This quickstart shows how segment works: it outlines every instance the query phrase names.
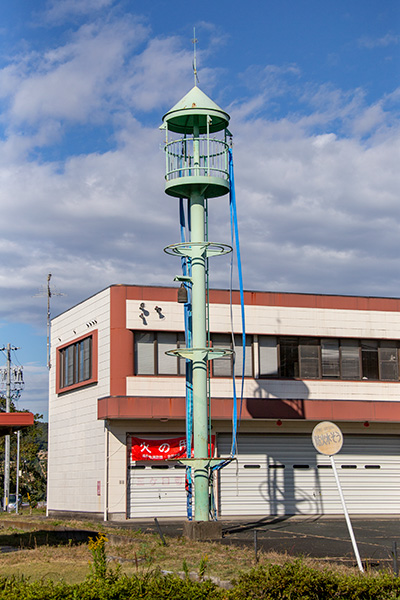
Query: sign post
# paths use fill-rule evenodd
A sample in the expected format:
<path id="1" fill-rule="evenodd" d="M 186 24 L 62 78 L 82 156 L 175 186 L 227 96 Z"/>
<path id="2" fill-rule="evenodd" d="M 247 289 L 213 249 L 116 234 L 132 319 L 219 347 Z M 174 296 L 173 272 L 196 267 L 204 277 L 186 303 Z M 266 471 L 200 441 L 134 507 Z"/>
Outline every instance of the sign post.
<path id="1" fill-rule="evenodd" d="M 343 435 L 339 427 L 333 423 L 328 421 L 323 421 L 314 427 L 312 434 L 312 442 L 316 450 L 320 453 L 329 456 L 335 478 L 341 501 L 352 544 L 356 558 L 359 570 L 364 572 L 352 526 L 344 498 L 334 459 L 334 455 L 338 453 L 341 449 L 343 444 Z"/>

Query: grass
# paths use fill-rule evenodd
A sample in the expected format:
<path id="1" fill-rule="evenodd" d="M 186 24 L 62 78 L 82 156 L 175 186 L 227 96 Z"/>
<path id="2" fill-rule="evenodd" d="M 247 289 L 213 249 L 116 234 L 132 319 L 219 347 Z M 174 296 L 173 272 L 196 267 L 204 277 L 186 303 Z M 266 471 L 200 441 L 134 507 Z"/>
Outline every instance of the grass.
<path id="1" fill-rule="evenodd" d="M 82 521 L 54 521 L 46 518 L 46 526 L 52 525 L 86 530 L 90 529 L 124 536 L 127 541 L 117 544 L 106 543 L 106 552 L 111 566 L 120 564 L 122 572 L 128 575 L 144 573 L 157 568 L 167 571 L 178 572 L 193 572 L 199 575 L 213 576 L 223 580 L 230 581 L 238 576 L 239 572 L 247 573 L 256 565 L 253 548 L 221 544 L 217 542 L 194 542 L 182 537 L 166 537 L 167 546 L 162 545 L 159 535 L 126 529 L 108 528 L 105 524 Z M 34 580 L 46 578 L 56 581 L 64 580 L 69 583 L 77 583 L 84 580 L 88 573 L 91 556 L 87 543 L 75 544 L 67 540 L 61 544 L 50 531 L 40 531 L 41 522 L 36 521 L 36 531 L 21 531 L 12 526 L 11 520 L 7 518 L 0 521 L 0 545 L 18 548 L 16 552 L 0 553 L 0 573 L 5 576 L 24 576 Z M 283 564 L 292 559 L 285 554 L 259 551 L 258 558 L 258 565 Z M 311 567 L 321 569 L 326 567 L 326 562 L 305 558 L 304 563 Z M 343 573 L 357 573 L 356 569 L 329 564 L 330 568 L 335 569 Z"/>

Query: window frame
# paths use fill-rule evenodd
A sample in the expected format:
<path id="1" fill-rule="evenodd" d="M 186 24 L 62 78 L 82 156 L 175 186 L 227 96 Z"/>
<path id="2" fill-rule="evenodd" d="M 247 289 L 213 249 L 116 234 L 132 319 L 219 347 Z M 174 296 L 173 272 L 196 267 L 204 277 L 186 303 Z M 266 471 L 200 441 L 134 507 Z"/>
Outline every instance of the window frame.
<path id="1" fill-rule="evenodd" d="M 185 377 L 186 373 L 185 363 L 185 359 L 176 356 L 177 373 L 159 373 L 159 359 L 158 334 L 170 333 L 176 336 L 175 348 L 185 347 L 184 332 L 180 331 L 158 330 L 145 331 L 141 330 L 132 330 L 134 337 L 134 354 L 133 361 L 134 365 L 133 369 L 135 377 Z M 138 364 L 137 349 L 140 342 L 136 339 L 137 334 L 143 333 L 149 333 L 153 335 L 153 373 L 138 373 Z M 254 336 L 251 334 L 246 336 L 246 354 L 247 359 L 250 358 L 251 366 L 251 374 L 244 377 L 248 379 L 254 378 L 254 358 L 253 354 L 254 342 Z M 208 362 L 208 369 L 210 369 L 211 377 L 220 379 L 223 378 L 228 379 L 232 378 L 233 364 L 233 356 L 228 354 L 225 360 L 229 365 L 230 375 L 224 374 L 214 374 L 214 360 Z M 213 347 L 213 335 L 225 335 L 231 339 L 231 333 L 212 332 L 210 337 L 211 345 Z M 236 340 L 242 340 L 242 334 L 235 334 Z M 223 346 L 232 349 L 232 342 L 228 344 L 223 344 Z M 251 340 L 248 346 L 247 340 Z M 236 375 L 239 379 L 242 375 Z M 171 349 L 175 346 L 172 343 Z M 236 348 L 240 345 L 236 343 Z M 221 344 L 216 344 L 220 348 Z"/>
<path id="2" fill-rule="evenodd" d="M 56 348 L 56 394 L 61 394 L 79 389 L 98 383 L 98 330 L 96 329 L 87 334 L 81 336 L 61 345 Z M 64 369 L 63 356 L 65 349 L 76 346 L 85 340 L 91 338 L 91 347 L 90 354 L 91 372 L 89 378 L 81 381 L 77 381 L 71 385 L 63 386 L 61 379 Z"/>
<path id="3" fill-rule="evenodd" d="M 220 379 L 231 379 L 233 376 L 234 366 L 235 364 L 235 378 L 242 378 L 242 365 L 243 353 L 240 357 L 235 356 L 235 362 L 233 353 L 221 359 L 215 359 L 209 362 L 209 367 L 211 375 L 211 378 Z M 231 333 L 219 332 L 211 332 L 210 337 L 211 347 L 221 347 L 229 350 L 233 350 L 232 335 Z M 250 361 L 250 367 L 251 375 L 245 373 L 244 377 L 248 379 L 250 378 L 254 378 L 254 358 L 253 354 L 254 350 L 254 338 L 253 334 L 246 334 L 246 346 L 245 350 L 246 356 L 246 364 L 249 359 Z M 213 367 L 221 361 L 225 361 L 225 367 L 229 366 L 229 374 L 225 373 L 221 374 L 215 373 L 215 368 Z M 242 333 L 234 333 L 235 348 L 242 348 Z M 219 342 L 215 343 L 215 336 L 224 336 L 229 339 L 229 341 L 220 343 Z"/>
<path id="4" fill-rule="evenodd" d="M 159 330 L 152 330 L 148 331 L 138 330 L 132 330 L 134 339 L 133 344 L 134 350 L 133 355 L 133 371 L 135 377 L 165 377 L 169 378 L 174 377 L 184 377 L 186 374 L 185 359 L 178 357 L 171 357 L 171 360 L 176 360 L 176 373 L 159 373 L 159 347 L 158 334 L 171 334 L 176 336 L 176 343 L 171 345 L 171 349 L 175 348 L 186 347 L 184 338 L 185 333 L 181 331 Z M 137 349 L 140 342 L 138 340 L 136 336 L 145 333 L 153 334 L 152 346 L 153 344 L 153 373 L 138 373 L 138 364 Z"/>
<path id="5" fill-rule="evenodd" d="M 259 379 L 327 381 L 347 381 L 400 382 L 400 339 L 326 337 L 278 335 L 259 334 L 258 343 Z M 307 338 L 311 341 L 316 340 L 318 359 L 318 365 L 319 375 L 315 377 L 302 377 L 302 371 L 301 342 Z M 270 375 L 261 374 L 263 367 L 261 363 L 260 349 L 263 338 L 270 338 L 276 340 L 275 348 L 277 355 L 278 372 Z M 322 352 L 322 344 L 330 340 L 337 341 L 339 368 L 339 375 L 324 375 Z M 343 377 L 344 357 L 343 349 L 347 346 L 342 342 L 354 342 L 350 346 L 357 348 L 358 363 L 357 363 L 359 376 L 355 377 Z M 373 347 L 376 343 L 376 356 L 378 377 L 366 377 L 363 373 L 363 363 L 362 359 L 363 345 L 367 346 L 369 342 Z M 384 352 L 388 352 L 391 348 L 393 353 L 395 366 L 392 371 L 398 375 L 397 379 L 393 378 L 383 378 L 384 365 L 391 362 L 393 358 L 387 359 L 383 358 Z M 286 375 L 290 370 L 295 375 Z M 284 357 L 288 363 L 283 362 Z"/>

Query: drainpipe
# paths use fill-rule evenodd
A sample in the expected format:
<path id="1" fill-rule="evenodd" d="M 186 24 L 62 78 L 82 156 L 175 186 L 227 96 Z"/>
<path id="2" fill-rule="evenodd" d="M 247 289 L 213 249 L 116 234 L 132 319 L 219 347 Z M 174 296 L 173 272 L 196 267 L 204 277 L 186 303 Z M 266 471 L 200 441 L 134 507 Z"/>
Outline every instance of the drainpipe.
<path id="1" fill-rule="evenodd" d="M 109 420 L 105 419 L 105 457 L 104 488 L 104 512 L 103 517 L 104 521 L 108 521 L 108 512 L 109 506 L 108 508 L 109 488 L 109 436 L 108 421 Z"/>

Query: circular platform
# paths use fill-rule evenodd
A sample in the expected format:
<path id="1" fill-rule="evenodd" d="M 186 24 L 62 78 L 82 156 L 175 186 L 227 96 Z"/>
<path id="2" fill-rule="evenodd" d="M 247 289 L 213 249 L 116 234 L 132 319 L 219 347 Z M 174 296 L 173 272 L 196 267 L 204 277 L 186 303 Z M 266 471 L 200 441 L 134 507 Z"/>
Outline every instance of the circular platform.
<path id="1" fill-rule="evenodd" d="M 234 350 L 214 347 L 206 347 L 204 348 L 178 348 L 164 352 L 168 355 L 173 356 L 178 356 L 185 359 L 190 360 L 199 360 L 201 357 L 201 355 L 208 360 L 218 359 L 228 355 L 232 355 Z"/>
<path id="2" fill-rule="evenodd" d="M 167 254 L 174 256 L 183 257 L 196 258 L 205 254 L 205 256 L 210 257 L 227 254 L 232 252 L 232 247 L 228 244 L 209 242 L 181 242 L 183 243 L 178 243 L 167 246 L 164 250 Z"/>

